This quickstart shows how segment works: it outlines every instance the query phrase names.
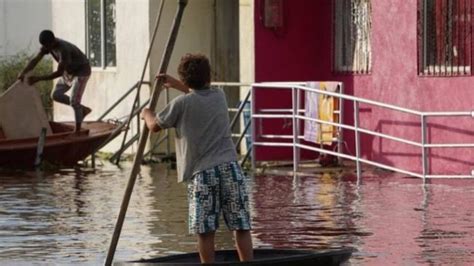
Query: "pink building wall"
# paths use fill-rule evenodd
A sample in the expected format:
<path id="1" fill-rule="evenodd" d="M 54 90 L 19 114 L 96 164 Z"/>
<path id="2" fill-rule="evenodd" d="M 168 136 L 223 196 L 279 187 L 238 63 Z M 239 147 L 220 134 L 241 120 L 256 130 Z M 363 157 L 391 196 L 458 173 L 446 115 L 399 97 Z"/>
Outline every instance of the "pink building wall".
<path id="1" fill-rule="evenodd" d="M 284 27 L 277 31 L 264 27 L 262 20 L 262 0 L 257 0 L 255 6 L 255 78 L 257 82 L 266 81 L 334 80 L 344 82 L 346 94 L 352 95 L 420 111 L 467 111 L 474 110 L 474 76 L 444 77 L 420 77 L 417 73 L 417 0 L 372 0 L 372 73 L 368 75 L 349 75 L 333 73 L 331 69 L 332 47 L 332 24 L 331 1 L 298 0 L 294 1 L 284 1 Z M 420 117 L 365 105 L 361 105 L 360 121 L 363 128 L 380 131 L 387 134 L 419 142 L 421 138 Z M 364 158 L 414 171 L 421 172 L 421 148 L 362 134 L 362 154 Z M 427 121 L 429 126 L 428 135 L 431 143 L 474 143 L 474 118 L 432 118 Z M 474 152 L 472 148 L 439 148 L 430 150 L 430 174 L 468 174 L 474 167 Z M 264 91 L 257 91 L 255 105 L 260 108 L 291 105 L 291 95 L 287 93 Z M 256 160 L 280 160 L 293 158 L 291 149 L 279 148 L 257 147 L 256 152 Z M 290 121 L 273 121 L 264 121 L 263 126 L 265 132 L 291 133 Z M 352 102 L 345 102 L 345 123 L 353 125 L 353 113 Z M 354 154 L 354 135 L 352 131 L 345 130 L 343 135 L 350 148 L 349 153 Z M 307 158 L 315 158 L 314 153 L 306 152 L 302 155 Z"/>

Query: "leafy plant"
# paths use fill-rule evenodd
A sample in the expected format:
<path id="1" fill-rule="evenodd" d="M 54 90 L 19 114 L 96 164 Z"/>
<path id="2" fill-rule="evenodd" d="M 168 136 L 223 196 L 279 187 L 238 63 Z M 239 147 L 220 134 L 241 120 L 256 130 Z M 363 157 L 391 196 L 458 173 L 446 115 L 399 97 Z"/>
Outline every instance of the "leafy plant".
<path id="1" fill-rule="evenodd" d="M 7 90 L 8 88 L 16 82 L 18 74 L 20 73 L 34 55 L 31 55 L 25 52 L 21 52 L 17 54 L 12 56 L 0 56 L 0 94 Z M 49 118 L 52 118 L 53 110 L 53 105 L 52 100 L 50 96 L 53 85 L 53 81 L 42 81 L 35 84 L 35 87 L 39 90 L 44 107 L 47 114 Z M 52 61 L 44 58 L 44 59 L 40 61 L 33 71 L 33 75 L 44 75 L 48 74 L 52 72 Z"/>

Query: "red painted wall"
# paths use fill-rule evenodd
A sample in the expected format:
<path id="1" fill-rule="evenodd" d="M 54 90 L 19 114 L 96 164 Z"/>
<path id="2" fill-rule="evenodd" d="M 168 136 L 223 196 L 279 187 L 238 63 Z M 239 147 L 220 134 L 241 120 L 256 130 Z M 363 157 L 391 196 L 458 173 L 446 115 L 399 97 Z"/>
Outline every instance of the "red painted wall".
<path id="1" fill-rule="evenodd" d="M 372 73 L 368 75 L 345 75 L 331 73 L 331 57 L 332 53 L 331 36 L 332 28 L 331 1 L 298 0 L 294 1 L 284 1 L 284 28 L 277 31 L 264 27 L 262 21 L 262 0 L 257 0 L 255 6 L 255 81 L 331 80 L 344 82 L 345 90 L 347 94 L 422 111 L 465 111 L 474 110 L 474 99 L 473 76 L 454 77 L 421 77 L 417 75 L 417 0 L 372 0 L 372 45 L 373 59 Z M 360 115 L 361 127 L 416 141 L 421 141 L 420 117 L 361 104 L 362 111 Z M 361 142 L 363 147 L 362 153 L 365 158 L 417 172 L 421 172 L 421 150 L 416 147 L 363 134 Z M 432 174 L 468 174 L 474 167 L 474 152 L 472 148 L 439 148 L 430 150 L 430 170 Z M 447 119 L 433 118 L 429 120 L 429 138 L 432 143 L 448 142 L 453 143 L 474 143 L 474 118 L 455 118 Z M 291 94 L 287 93 L 257 90 L 255 103 L 257 108 L 291 106 Z M 256 152 L 256 160 L 279 160 L 292 158 L 291 149 L 279 148 L 257 147 Z M 279 122 L 274 120 L 263 122 L 264 132 L 291 133 L 291 121 Z M 345 104 L 345 122 L 353 125 L 353 110 L 351 101 Z M 352 131 L 344 131 L 344 137 L 350 148 L 349 153 L 354 154 L 354 137 Z M 305 157 L 316 157 L 310 153 L 305 153 Z"/>

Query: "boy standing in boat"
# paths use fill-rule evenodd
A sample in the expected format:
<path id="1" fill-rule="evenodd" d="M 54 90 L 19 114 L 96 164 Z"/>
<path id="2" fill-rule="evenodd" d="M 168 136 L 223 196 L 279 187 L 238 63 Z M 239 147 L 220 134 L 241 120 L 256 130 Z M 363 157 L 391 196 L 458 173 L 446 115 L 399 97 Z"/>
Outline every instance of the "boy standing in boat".
<path id="1" fill-rule="evenodd" d="M 237 161 L 237 154 L 231 136 L 228 114 L 228 109 L 224 94 L 222 90 L 210 87 L 210 81 L 211 71 L 209 61 L 206 56 L 199 54 L 187 54 L 182 57 L 178 70 L 180 81 L 166 74 L 162 74 L 157 77 L 165 79 L 165 86 L 174 88 L 185 93 L 172 100 L 157 116 L 152 110 L 145 108 L 142 113 L 142 117 L 150 131 L 156 132 L 161 129 L 176 128 L 176 146 L 178 182 L 186 181 L 188 189 L 189 219 L 189 232 L 198 235 L 198 248 L 202 263 L 214 263 L 214 241 L 221 210 L 224 216 L 227 227 L 234 232 L 238 254 L 241 261 L 248 261 L 253 259 L 253 251 L 250 230 L 251 229 L 247 185 L 247 181 Z"/>
<path id="2" fill-rule="evenodd" d="M 37 55 L 32 59 L 18 76 L 18 79 L 24 80 L 26 74 L 34 68 L 45 55 L 50 54 L 59 63 L 56 71 L 48 75 L 42 76 L 31 76 L 27 77 L 27 83 L 32 85 L 39 81 L 50 80 L 61 77 L 57 83 L 52 95 L 53 100 L 73 107 L 75 118 L 75 131 L 78 132 L 84 119 L 91 111 L 91 109 L 81 104 L 81 99 L 88 80 L 91 74 L 91 68 L 88 60 L 84 53 L 79 48 L 72 44 L 56 37 L 52 31 L 44 30 L 39 34 L 39 41 L 42 46 Z M 72 87 L 71 98 L 65 94 Z"/>

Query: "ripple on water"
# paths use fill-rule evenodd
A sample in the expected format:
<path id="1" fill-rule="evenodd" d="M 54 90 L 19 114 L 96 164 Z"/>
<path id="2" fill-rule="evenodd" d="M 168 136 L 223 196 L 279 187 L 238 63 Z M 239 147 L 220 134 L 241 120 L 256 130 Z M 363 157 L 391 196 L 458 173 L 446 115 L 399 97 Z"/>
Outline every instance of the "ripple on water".
<path id="1" fill-rule="evenodd" d="M 253 217 L 253 238 L 256 247 L 320 249 L 333 249 L 349 246 L 357 249 L 350 261 L 353 265 L 447 264 L 468 265 L 474 263 L 474 203 L 474 183 L 468 180 L 447 182 L 441 181 L 424 186 L 416 179 L 407 179 L 389 175 L 365 177 L 359 186 L 352 177 L 332 176 L 325 174 L 316 176 L 291 177 L 285 176 L 258 176 L 250 179 L 251 210 Z M 121 169 L 107 164 L 97 169 L 72 169 L 44 173 L 14 171 L 0 172 L 0 265 L 13 262 L 29 264 L 37 262 L 60 264 L 103 264 L 129 175 L 130 165 L 125 164 Z M 195 237 L 187 234 L 187 214 L 186 189 L 184 185 L 176 183 L 176 171 L 167 169 L 164 165 L 142 166 L 141 174 L 137 179 L 115 257 L 119 261 L 153 257 L 195 251 Z M 232 235 L 224 229 L 219 229 L 216 241 L 217 248 L 233 249 Z"/>

